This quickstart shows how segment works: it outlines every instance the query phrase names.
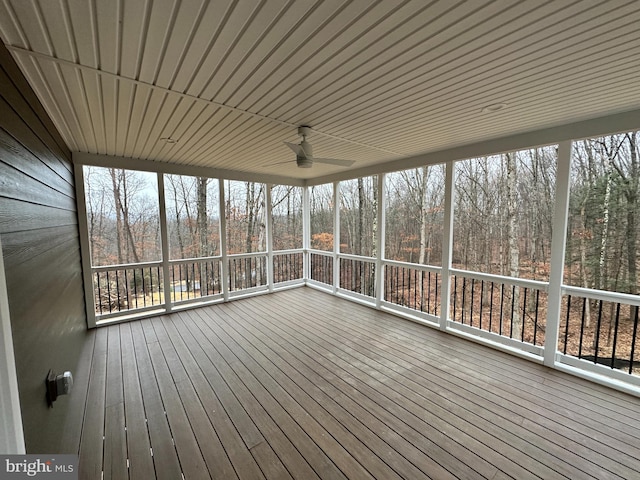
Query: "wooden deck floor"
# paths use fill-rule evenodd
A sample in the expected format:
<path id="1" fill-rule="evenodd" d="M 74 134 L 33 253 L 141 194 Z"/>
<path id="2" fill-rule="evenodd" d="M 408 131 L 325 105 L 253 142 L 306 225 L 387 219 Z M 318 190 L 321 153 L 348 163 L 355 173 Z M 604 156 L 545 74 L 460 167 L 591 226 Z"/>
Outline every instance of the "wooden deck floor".
<path id="1" fill-rule="evenodd" d="M 275 479 L 348 479 L 545 478 L 640 478 L 640 400 L 437 331 L 307 288 L 301 288 L 97 330 L 80 451 L 80 479 L 158 478 Z"/>

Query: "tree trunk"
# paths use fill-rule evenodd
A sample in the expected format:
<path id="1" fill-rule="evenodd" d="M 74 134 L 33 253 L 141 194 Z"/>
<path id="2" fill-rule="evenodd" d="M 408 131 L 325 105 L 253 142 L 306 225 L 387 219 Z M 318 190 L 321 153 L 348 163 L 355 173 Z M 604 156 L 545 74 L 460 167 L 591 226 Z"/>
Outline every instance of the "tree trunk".
<path id="1" fill-rule="evenodd" d="M 587 193 L 581 207 L 581 224 L 582 228 L 580 234 L 580 271 L 581 281 L 583 288 L 589 288 L 586 265 L 587 263 L 587 249 L 586 240 L 587 230 L 586 207 L 586 202 L 589 197 Z M 585 305 L 585 326 L 586 328 L 590 327 L 590 312 L 591 302 L 588 300 Z"/>
<path id="2" fill-rule="evenodd" d="M 605 271 L 606 265 L 606 255 L 609 231 L 609 212 L 611 195 L 612 177 L 612 159 L 610 155 L 606 155 L 605 172 L 606 181 L 604 198 L 603 201 L 603 216 L 598 269 L 598 280 L 597 289 L 604 290 L 607 288 Z"/>
<path id="3" fill-rule="evenodd" d="M 197 225 L 199 241 L 198 244 L 198 253 L 199 257 L 208 257 L 210 254 L 208 247 L 208 238 L 207 195 L 207 189 L 208 177 L 197 177 Z M 209 283 L 209 279 L 207 279 L 205 271 L 199 267 L 199 286 L 200 294 L 208 289 L 204 287 Z"/>
<path id="4" fill-rule="evenodd" d="M 640 182 L 640 169 L 638 163 L 638 150 L 637 131 L 627 135 L 630 146 L 630 168 L 628 185 L 626 197 L 627 203 L 627 225 L 626 234 L 629 293 L 636 295 L 638 292 L 638 285 L 636 261 L 637 259 L 637 239 L 636 218 L 638 206 L 638 186 Z"/>
<path id="5" fill-rule="evenodd" d="M 418 197 L 420 200 L 419 210 L 420 214 L 420 232 L 419 255 L 418 264 L 425 264 L 426 254 L 428 246 L 428 200 L 427 196 L 428 172 L 429 166 L 425 166 L 420 169 L 420 175 L 418 183 L 419 192 L 418 193 Z"/>
<path id="6" fill-rule="evenodd" d="M 198 255 L 201 257 L 205 257 L 209 256 L 208 245 L 208 239 L 207 235 L 208 231 L 207 204 L 207 190 L 208 178 L 204 177 L 197 177 L 197 213 L 198 245 Z"/>
<path id="7" fill-rule="evenodd" d="M 124 263 L 123 250 L 124 238 L 122 216 L 122 209 L 120 203 L 120 187 L 119 180 L 117 177 L 116 169 L 111 168 L 109 171 L 112 182 L 112 189 L 115 206 L 116 220 L 116 231 L 118 264 Z"/>
<path id="8" fill-rule="evenodd" d="M 517 181 L 517 174 L 516 159 L 513 154 L 505 154 L 507 173 L 507 237 L 509 254 L 508 256 L 510 277 L 519 277 L 519 262 L 518 225 L 517 216 L 518 210 Z M 519 289 L 516 287 L 513 293 L 514 297 L 512 300 L 514 307 L 512 312 L 513 330 L 510 335 L 514 338 L 520 338 L 522 326 L 520 316 L 517 310 L 519 306 Z"/>

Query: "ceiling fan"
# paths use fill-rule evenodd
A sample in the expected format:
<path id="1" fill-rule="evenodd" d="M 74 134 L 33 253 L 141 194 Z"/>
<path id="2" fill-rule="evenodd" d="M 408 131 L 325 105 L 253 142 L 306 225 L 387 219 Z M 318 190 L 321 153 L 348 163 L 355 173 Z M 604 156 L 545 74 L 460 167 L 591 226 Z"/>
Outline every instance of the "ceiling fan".
<path id="1" fill-rule="evenodd" d="M 356 161 L 313 157 L 312 145 L 305 138 L 311 134 L 311 127 L 307 126 L 300 126 L 298 129 L 298 135 L 302 137 L 300 144 L 296 144 L 285 142 L 284 143 L 295 152 L 297 166 L 301 168 L 310 168 L 314 162 L 319 163 L 348 167 L 354 164 Z"/>

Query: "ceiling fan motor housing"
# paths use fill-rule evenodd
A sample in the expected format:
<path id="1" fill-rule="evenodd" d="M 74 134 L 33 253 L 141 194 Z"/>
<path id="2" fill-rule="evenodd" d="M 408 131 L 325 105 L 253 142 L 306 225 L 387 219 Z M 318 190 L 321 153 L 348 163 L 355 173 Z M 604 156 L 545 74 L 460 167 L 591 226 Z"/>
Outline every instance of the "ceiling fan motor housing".
<path id="1" fill-rule="evenodd" d="M 313 161 L 312 158 L 301 156 L 296 156 L 296 158 L 297 166 L 301 168 L 309 168 L 313 165 Z"/>

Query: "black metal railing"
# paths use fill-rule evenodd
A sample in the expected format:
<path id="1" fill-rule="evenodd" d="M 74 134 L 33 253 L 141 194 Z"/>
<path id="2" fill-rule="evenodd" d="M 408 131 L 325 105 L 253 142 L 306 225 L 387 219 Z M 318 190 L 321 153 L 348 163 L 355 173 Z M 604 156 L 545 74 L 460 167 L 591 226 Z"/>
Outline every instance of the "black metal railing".
<path id="1" fill-rule="evenodd" d="M 310 278 L 315 281 L 329 285 L 333 285 L 333 262 L 333 256 L 329 255 L 315 253 L 311 252 L 310 257 L 311 269 Z"/>
<path id="2" fill-rule="evenodd" d="M 302 279 L 304 270 L 304 261 L 302 252 L 288 252 L 284 253 L 274 253 L 273 258 L 273 273 L 274 283 L 279 283 Z"/>
<path id="3" fill-rule="evenodd" d="M 244 256 L 232 257 L 228 259 L 229 269 L 229 291 L 239 291 L 266 285 L 267 283 L 266 255 L 258 256 Z"/>
<path id="4" fill-rule="evenodd" d="M 440 301 L 440 277 L 438 272 L 428 271 L 409 266 L 391 265 L 384 265 L 384 300 L 391 303 L 418 311 L 428 313 L 432 315 L 438 315 L 438 308 Z"/>
<path id="5" fill-rule="evenodd" d="M 548 296 L 544 290 L 535 286 L 527 286 L 500 280 L 480 279 L 456 274 L 452 279 L 451 302 L 450 300 L 451 313 L 450 317 L 452 321 L 478 328 L 482 330 L 534 345 L 544 345 Z"/>
<path id="6" fill-rule="evenodd" d="M 638 306 L 613 300 L 607 300 L 578 295 L 565 294 L 562 299 L 561 320 L 558 349 L 565 354 L 608 367 L 612 369 L 622 370 L 632 374 L 640 374 L 640 359 L 638 354 L 635 350 L 638 343 L 638 325 L 639 317 Z"/>
<path id="7" fill-rule="evenodd" d="M 340 288 L 371 297 L 375 297 L 375 263 L 370 260 L 343 257 L 339 259 L 340 263 Z"/>
<path id="8" fill-rule="evenodd" d="M 95 310 L 97 315 L 104 315 L 152 306 L 159 305 L 164 302 L 162 274 L 162 268 L 158 265 L 151 266 L 127 267 L 115 267 L 107 269 L 98 269 L 94 271 L 94 284 Z"/>
<path id="9" fill-rule="evenodd" d="M 219 258 L 213 259 L 181 261 L 172 262 L 170 266 L 171 284 L 171 298 L 174 303 L 216 295 L 222 293 L 221 274 L 221 262 Z"/>

